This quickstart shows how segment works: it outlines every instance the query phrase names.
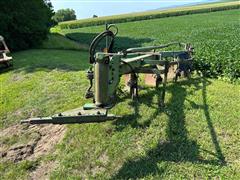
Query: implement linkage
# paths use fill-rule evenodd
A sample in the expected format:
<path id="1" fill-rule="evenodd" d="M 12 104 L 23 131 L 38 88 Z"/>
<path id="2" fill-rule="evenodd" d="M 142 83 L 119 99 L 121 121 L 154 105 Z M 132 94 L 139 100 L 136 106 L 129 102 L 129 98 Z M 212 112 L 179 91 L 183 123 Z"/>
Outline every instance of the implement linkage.
<path id="1" fill-rule="evenodd" d="M 39 124 L 43 124 L 47 123 L 58 124 L 85 123 L 101 122 L 111 120 L 119 117 L 108 113 L 108 110 L 114 106 L 113 102 L 116 96 L 116 91 L 120 82 L 120 78 L 124 76 L 132 98 L 138 97 L 138 92 L 139 88 L 138 83 L 138 74 L 145 74 L 145 83 L 153 85 L 158 88 L 160 84 L 163 84 L 162 96 L 160 101 L 162 106 L 164 104 L 165 92 L 167 79 L 172 79 L 176 82 L 181 75 L 189 77 L 192 70 L 193 53 L 193 49 L 191 45 L 177 42 L 156 46 L 131 48 L 114 53 L 114 41 L 118 31 L 117 27 L 114 25 L 107 25 L 105 31 L 99 34 L 93 41 L 90 46 L 89 55 L 90 55 L 89 60 L 92 67 L 88 70 L 87 75 L 90 83 L 90 87 L 87 90 L 85 97 L 88 98 L 93 98 L 93 103 L 89 104 L 86 104 L 81 108 L 65 112 L 51 117 L 35 118 L 31 118 L 27 120 L 21 121 L 22 123 Z M 155 51 L 159 49 L 167 48 L 178 45 L 182 50 L 170 51 Z M 105 47 L 100 50 L 102 51 L 97 50 L 103 41 L 105 41 Z M 170 78 L 167 76 L 170 74 Z"/>

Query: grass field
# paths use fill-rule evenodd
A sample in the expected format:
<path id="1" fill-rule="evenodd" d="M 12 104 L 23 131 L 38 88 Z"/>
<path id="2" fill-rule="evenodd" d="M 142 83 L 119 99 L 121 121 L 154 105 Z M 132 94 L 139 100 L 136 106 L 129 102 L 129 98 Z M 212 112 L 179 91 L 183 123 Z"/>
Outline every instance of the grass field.
<path id="1" fill-rule="evenodd" d="M 83 43 L 81 44 L 68 39 L 64 36 L 58 33 L 51 33 L 48 37 L 48 39 L 44 41 L 42 45 L 37 48 L 42 49 L 47 49 L 70 50 L 88 50 L 88 46 L 83 44 Z"/>
<path id="2" fill-rule="evenodd" d="M 100 124 L 68 125 L 66 134 L 62 142 L 56 146 L 56 152 L 33 160 L 26 160 L 15 163 L 10 161 L 4 162 L 0 161 L 0 179 L 28 179 L 30 173 L 36 169 L 42 162 L 57 162 L 58 166 L 52 169 L 50 179 L 236 179 L 240 179 L 240 135 L 239 131 L 240 103 L 240 85 L 226 82 L 219 80 L 206 78 L 195 75 L 190 81 L 183 80 L 175 84 L 169 83 L 167 87 L 166 102 L 164 109 L 158 106 L 158 97 L 160 92 L 152 88 L 145 88 L 141 90 L 139 100 L 134 102 L 125 94 L 119 95 L 118 104 L 111 111 L 111 113 L 124 116 L 114 121 Z M 84 94 L 88 85 L 85 72 L 88 67 L 88 51 L 57 50 L 39 49 L 19 52 L 12 54 L 14 59 L 14 69 L 0 72 L 0 135 L 3 130 L 16 124 L 22 119 L 39 115 L 46 116 L 54 114 L 70 109 L 79 107 L 88 101 L 84 99 Z M 120 32 L 115 46 L 122 48 L 150 45 L 178 40 L 180 41 L 193 42 L 196 49 L 196 56 L 204 61 L 217 63 L 217 59 L 238 60 L 239 56 L 239 10 L 176 17 L 146 21 L 126 23 L 118 25 Z M 95 34 L 103 30 L 103 26 L 62 31 L 65 35 L 70 36 L 81 43 L 88 45 Z M 78 44 L 57 35 L 52 37 L 42 46 L 60 49 L 68 47 L 67 49 L 81 49 Z M 18 136 L 0 137 L 0 149 L 9 146 L 27 141 L 32 138 L 24 134 Z M 235 61 L 237 67 L 240 61 Z"/>

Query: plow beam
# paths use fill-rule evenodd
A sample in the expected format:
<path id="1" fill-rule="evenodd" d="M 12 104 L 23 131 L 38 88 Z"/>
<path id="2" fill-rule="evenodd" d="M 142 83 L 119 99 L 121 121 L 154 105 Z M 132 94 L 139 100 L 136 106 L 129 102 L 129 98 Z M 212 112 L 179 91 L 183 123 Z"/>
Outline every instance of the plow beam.
<path id="1" fill-rule="evenodd" d="M 110 114 L 107 113 L 107 109 L 101 109 L 83 110 L 82 108 L 78 108 L 80 109 L 77 109 L 61 113 L 57 115 L 50 117 L 28 118 L 30 119 L 20 121 L 22 122 L 20 123 L 23 124 L 73 124 L 94 123 L 98 123 L 113 120 L 119 117 L 120 116 L 117 116 Z"/>

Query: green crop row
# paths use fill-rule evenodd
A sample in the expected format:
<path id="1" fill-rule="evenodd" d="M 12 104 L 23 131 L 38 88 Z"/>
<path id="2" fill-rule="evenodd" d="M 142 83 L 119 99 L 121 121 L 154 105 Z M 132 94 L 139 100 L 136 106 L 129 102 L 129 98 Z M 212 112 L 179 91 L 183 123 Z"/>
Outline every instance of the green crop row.
<path id="1" fill-rule="evenodd" d="M 207 74 L 213 76 L 223 76 L 235 79 L 240 77 L 240 48 L 239 44 L 240 34 L 240 25 L 239 20 L 240 14 L 240 10 L 231 10 L 227 11 L 223 11 L 185 16 L 173 17 L 142 21 L 132 22 L 118 24 L 119 33 L 117 37 L 116 36 L 115 47 L 119 50 L 139 46 L 148 46 L 161 44 L 178 41 L 192 43 L 196 51 L 195 56 L 197 69 L 204 71 Z M 76 29 L 67 29 L 60 31 L 67 37 L 83 44 L 90 44 L 93 38 L 99 33 L 104 30 L 104 26 L 97 26 L 93 27 L 88 27 Z"/>
<path id="2" fill-rule="evenodd" d="M 167 10 L 159 11 L 150 11 L 141 13 L 123 14 L 125 15 L 109 16 L 96 18 L 92 18 L 80 20 L 64 22 L 59 24 L 58 26 L 62 29 L 72 29 L 85 27 L 92 26 L 102 25 L 106 23 L 120 23 L 136 21 L 152 19 L 169 17 L 174 16 L 179 16 L 184 15 L 201 13 L 219 11 L 227 10 L 232 9 L 239 9 L 240 7 L 240 3 L 238 2 L 227 2 L 229 3 L 225 3 L 211 4 L 194 6 L 188 7 L 184 7 Z"/>

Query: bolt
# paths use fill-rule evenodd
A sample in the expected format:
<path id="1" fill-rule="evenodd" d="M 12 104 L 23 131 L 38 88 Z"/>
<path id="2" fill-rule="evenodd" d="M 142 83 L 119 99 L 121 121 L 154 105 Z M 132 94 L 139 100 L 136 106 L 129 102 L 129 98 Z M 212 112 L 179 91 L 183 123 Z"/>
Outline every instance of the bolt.
<path id="1" fill-rule="evenodd" d="M 59 113 L 58 116 L 63 116 L 62 113 Z"/>
<path id="2" fill-rule="evenodd" d="M 80 112 L 78 112 L 78 115 L 81 116 L 83 114 Z"/>
<path id="3" fill-rule="evenodd" d="M 97 111 L 97 114 L 100 115 L 101 114 L 100 111 Z"/>

